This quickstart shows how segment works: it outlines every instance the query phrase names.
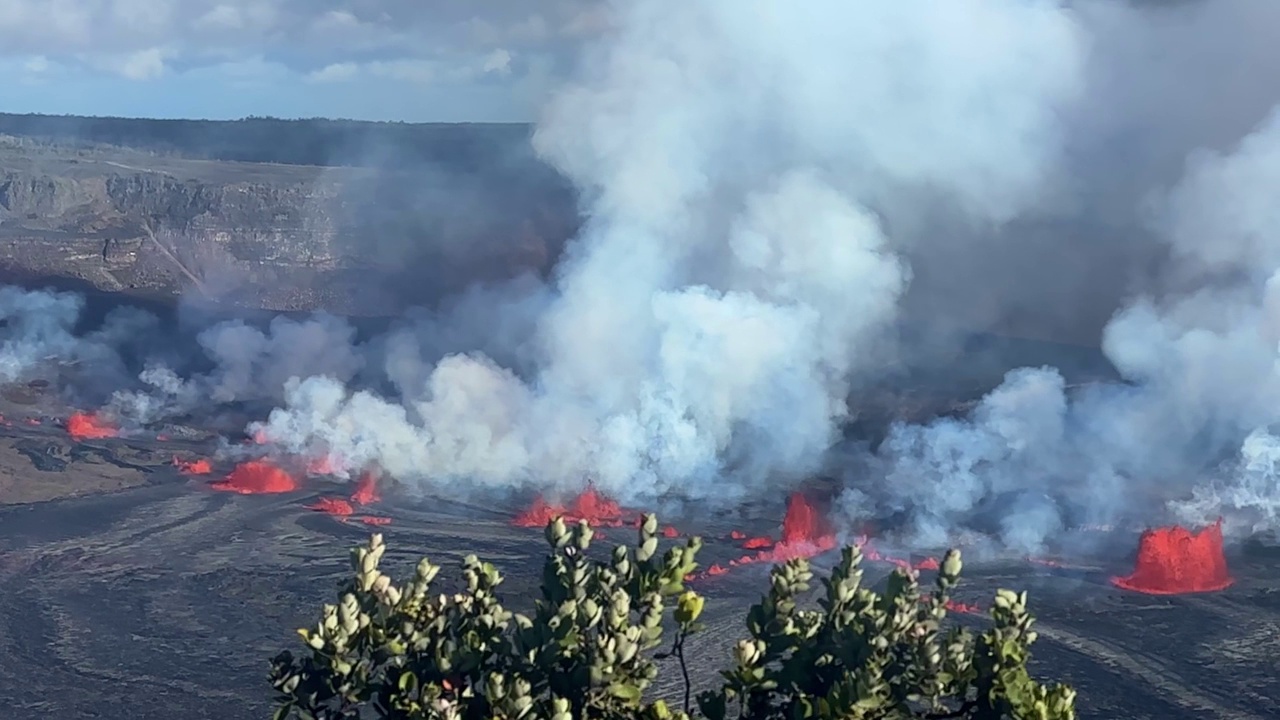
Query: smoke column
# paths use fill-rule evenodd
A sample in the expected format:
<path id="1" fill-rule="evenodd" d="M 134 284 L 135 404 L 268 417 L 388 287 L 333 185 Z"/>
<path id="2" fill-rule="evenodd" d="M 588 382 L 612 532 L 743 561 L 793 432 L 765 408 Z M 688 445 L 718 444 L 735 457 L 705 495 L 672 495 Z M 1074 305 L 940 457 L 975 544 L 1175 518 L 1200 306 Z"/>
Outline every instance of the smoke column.
<path id="1" fill-rule="evenodd" d="M 917 204 L 931 204 L 974 226 L 998 226 L 1037 202 L 1057 161 L 1062 139 L 1056 112 L 1080 89 L 1086 48 L 1078 28 L 1057 2 L 1014 0 L 908 0 L 884 3 L 646 0 L 611 4 L 612 29 L 584 53 L 579 75 L 552 99 L 534 137 L 536 149 L 575 183 L 583 199 L 584 228 L 562 261 L 553 298 L 540 315 L 527 349 L 532 371 L 519 373 L 478 352 L 446 356 L 396 399 L 346 388 L 341 377 L 316 376 L 289 382 L 284 403 L 261 428 L 278 444 L 297 453 L 322 445 L 357 463 L 375 461 L 401 479 L 441 485 L 580 487 L 588 478 L 623 500 L 666 494 L 726 500 L 815 472 L 837 437 L 851 391 L 887 371 L 895 360 L 892 327 L 912 273 L 896 249 L 924 229 L 904 220 L 896 231 L 885 222 Z"/>
<path id="2" fill-rule="evenodd" d="M 1280 321 L 1280 217 L 1267 193 L 1280 176 L 1280 88 L 1280 59 L 1268 32 L 1280 10 L 1257 0 L 1150 4 L 1027 0 L 902 0 L 892 3 L 637 0 L 609 4 L 611 26 L 583 52 L 578 74 L 550 100 L 534 137 L 534 148 L 578 188 L 584 227 L 562 257 L 550 287 L 530 278 L 469 288 L 436 313 L 411 313 L 394 331 L 365 343 L 338 318 L 277 319 L 263 329 L 232 320 L 198 335 L 200 358 L 176 359 L 135 343 L 156 320 L 139 311 L 119 311 L 89 335 L 76 336 L 83 300 L 68 294 L 0 289 L 0 379 L 17 381 L 48 357 L 74 363 L 103 386 L 148 365 L 132 387 L 114 393 L 107 410 L 136 423 L 154 422 L 219 403 L 278 403 L 258 430 L 282 450 L 312 457 L 330 452 L 356 467 L 372 463 L 419 487 L 578 490 L 587 482 L 628 503 L 668 496 L 728 503 L 826 471 L 845 472 L 844 509 L 856 519 L 898 517 L 905 545 L 940 545 L 980 521 L 1006 547 L 1033 552 L 1066 527 L 1168 511 L 1190 524 L 1225 515 L 1228 534 L 1272 528 L 1280 514 Z M 877 448 L 845 444 L 840 432 L 872 385 L 923 359 L 943 368 L 957 356 L 954 329 L 988 330 L 1022 322 L 1080 335 L 1098 334 L 1105 354 L 1124 381 L 1071 389 L 1062 369 L 1016 368 L 968 414 L 919 425 L 898 424 Z M 1268 67 L 1254 84 L 1220 82 L 1239 67 Z M 928 341 L 913 347 L 899 333 L 914 322 Z"/>
<path id="3" fill-rule="evenodd" d="M 93 382 L 65 389 L 72 396 L 99 394 L 109 387 L 118 387 L 129 379 L 130 373 L 125 357 L 152 352 L 156 321 L 155 317 L 140 309 L 125 307 L 113 309 L 95 328 L 81 328 L 85 298 L 76 293 L 47 290 L 29 290 L 11 286 L 0 286 L 0 382 L 9 383 L 34 379 L 52 362 L 74 368 L 83 377 L 92 378 Z"/>
<path id="4" fill-rule="evenodd" d="M 1018 498 L 1004 513 L 999 535 L 1006 545 L 1033 551 L 1067 522 L 1070 507 L 1086 522 L 1109 522 L 1136 507 L 1156 505 L 1155 497 L 1182 496 L 1169 505 L 1185 522 L 1206 523 L 1226 512 L 1229 528 L 1250 532 L 1272 526 L 1280 512 L 1280 439 L 1269 430 L 1280 420 L 1280 217 L 1270 193 L 1280 180 L 1280 110 L 1276 111 L 1230 152 L 1203 151 L 1190 156 L 1180 183 L 1150 201 L 1150 223 L 1172 252 L 1163 292 L 1139 296 L 1117 312 L 1104 331 L 1103 350 L 1127 383 L 1094 386 L 1069 396 L 1059 373 L 1051 368 L 1016 370 L 965 419 L 940 419 L 926 426 L 898 425 L 880 449 L 879 467 L 889 480 L 847 492 L 845 502 L 852 513 L 898 511 L 910 514 L 909 543 L 939 544 L 984 501 L 1004 495 Z"/>

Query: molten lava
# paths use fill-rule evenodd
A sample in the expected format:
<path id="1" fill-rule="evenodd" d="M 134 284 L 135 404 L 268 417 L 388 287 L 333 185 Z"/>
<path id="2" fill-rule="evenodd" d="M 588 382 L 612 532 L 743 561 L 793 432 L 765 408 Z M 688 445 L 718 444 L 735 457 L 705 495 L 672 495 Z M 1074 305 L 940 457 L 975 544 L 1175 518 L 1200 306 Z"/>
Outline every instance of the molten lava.
<path id="1" fill-rule="evenodd" d="M 796 492 L 788 498 L 786 514 L 783 521 L 781 541 L 758 553 L 751 562 L 784 562 L 790 559 L 802 557 L 813 557 L 836 547 L 836 538 L 825 518 L 814 508 L 802 493 Z"/>
<path id="2" fill-rule="evenodd" d="M 341 517 L 347 517 L 353 515 L 355 510 L 351 503 L 342 499 L 326 497 L 322 497 L 314 503 L 304 506 L 308 509 L 326 513 L 330 515 Z"/>
<path id="3" fill-rule="evenodd" d="M 95 414 L 75 412 L 66 420 L 66 430 L 74 440 L 113 438 L 119 435 L 119 430 Z"/>
<path id="4" fill-rule="evenodd" d="M 555 518 L 564 516 L 566 512 L 564 507 L 549 504 L 539 495 L 527 509 L 519 514 L 512 520 L 512 524 L 518 527 L 543 527 Z"/>
<path id="5" fill-rule="evenodd" d="M 173 465 L 178 468 L 179 472 L 190 475 L 205 475 L 212 473 L 212 462 L 208 459 L 204 458 L 193 460 L 183 460 L 176 456 L 173 456 Z"/>
<path id="6" fill-rule="evenodd" d="M 543 527 L 556 517 L 561 517 L 567 523 L 573 524 L 585 519 L 594 527 L 619 527 L 636 522 L 636 517 L 628 518 L 627 513 L 614 501 L 602 495 L 591 485 L 566 506 L 549 504 L 539 495 L 528 508 L 512 520 L 512 524 L 519 527 Z"/>
<path id="7" fill-rule="evenodd" d="M 573 518 L 586 519 L 594 525 L 609 526 L 621 526 L 623 522 L 623 512 L 620 506 L 614 501 L 599 494 L 594 488 L 589 486 L 586 490 L 577 496 L 568 508 L 568 512 Z"/>
<path id="8" fill-rule="evenodd" d="M 1222 520 L 1198 532 L 1193 532 L 1179 526 L 1164 527 L 1147 530 L 1142 534 L 1134 571 L 1128 577 L 1112 577 L 1112 583 L 1118 587 L 1142 593 L 1165 595 L 1219 591 L 1231 585 L 1233 580 L 1228 571 L 1223 551 Z"/>
<path id="9" fill-rule="evenodd" d="M 377 487 L 377 475 L 371 471 L 365 471 L 358 479 L 356 488 L 350 498 L 351 502 L 360 505 L 367 505 L 379 502 L 381 499 Z"/>
<path id="10" fill-rule="evenodd" d="M 979 615 L 983 613 L 981 606 L 974 604 L 970 604 L 952 600 L 948 600 L 944 605 L 949 611 L 973 615 Z"/>
<path id="11" fill-rule="evenodd" d="M 753 555 L 746 555 L 729 562 L 729 567 L 758 563 L 779 563 L 798 558 L 809 558 L 835 548 L 837 540 L 825 518 L 814 508 L 803 494 L 796 492 L 788 498 L 786 514 L 783 521 L 782 541 L 775 543 L 769 538 L 751 538 L 744 543 L 744 547 L 759 550 Z M 726 573 L 728 569 L 717 564 L 708 568 L 703 575 L 714 576 Z M 734 530 L 730 538 L 743 539 L 744 534 Z M 690 575 L 687 580 L 697 579 L 697 575 Z"/>
<path id="12" fill-rule="evenodd" d="M 238 464 L 227 477 L 222 481 L 211 484 L 212 489 L 243 494 L 272 494 L 292 492 L 298 489 L 298 484 L 294 477 L 279 467 L 265 460 L 255 460 Z"/>
<path id="13" fill-rule="evenodd" d="M 779 563 L 798 558 L 809 558 L 835 548 L 837 544 L 836 534 L 825 516 L 809 502 L 808 498 L 797 492 L 789 497 L 780 540 L 776 542 L 769 537 L 749 537 L 737 529 L 730 533 L 729 539 L 740 542 L 744 549 L 758 551 L 754 554 L 745 555 L 728 563 L 729 568 L 756 563 Z M 929 570 L 934 572 L 940 568 L 940 561 L 934 557 L 926 557 L 917 561 L 885 555 L 876 550 L 865 535 L 857 539 L 856 543 L 862 550 L 864 557 L 869 561 L 889 563 L 909 571 Z M 723 565 L 713 565 L 703 572 L 686 576 L 686 580 L 695 580 L 701 577 L 719 575 L 728 571 Z M 977 612 L 976 606 L 957 604 L 953 609 L 961 612 Z"/>
<path id="14" fill-rule="evenodd" d="M 816 543 L 833 535 L 830 525 L 822 515 L 816 511 L 802 493 L 793 493 L 788 499 L 787 510 L 783 523 L 781 544 Z"/>

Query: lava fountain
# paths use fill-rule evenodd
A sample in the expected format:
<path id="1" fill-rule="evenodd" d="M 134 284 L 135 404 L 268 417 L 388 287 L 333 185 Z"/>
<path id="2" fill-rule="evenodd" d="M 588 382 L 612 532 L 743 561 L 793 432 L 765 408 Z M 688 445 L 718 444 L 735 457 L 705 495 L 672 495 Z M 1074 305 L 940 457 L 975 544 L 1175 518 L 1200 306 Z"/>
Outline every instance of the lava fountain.
<path id="1" fill-rule="evenodd" d="M 594 527 L 620 527 L 627 524 L 628 514 L 613 500 L 600 494 L 594 487 L 589 486 L 566 506 L 548 503 L 540 495 L 535 499 L 530 507 L 516 516 L 511 522 L 513 526 L 537 528 L 543 527 L 556 517 L 562 517 L 566 523 L 575 524 L 581 520 L 586 520 Z"/>
<path id="2" fill-rule="evenodd" d="M 183 474 L 192 475 L 204 475 L 211 474 L 213 469 L 212 463 L 209 459 L 205 458 L 190 460 L 184 460 L 174 455 L 172 462 L 175 467 Z"/>
<path id="3" fill-rule="evenodd" d="M 279 467 L 265 460 L 253 460 L 239 464 L 226 476 L 225 480 L 211 484 L 212 489 L 243 494 L 273 494 L 286 493 L 298 490 L 298 484 L 294 477 Z"/>
<path id="4" fill-rule="evenodd" d="M 351 496 L 350 501 L 357 505 L 369 505 L 379 502 L 381 499 L 377 486 L 378 475 L 372 471 L 365 471 L 358 479 L 356 488 Z"/>
<path id="5" fill-rule="evenodd" d="M 1223 549 L 1222 520 L 1196 533 L 1177 525 L 1151 529 L 1142 534 L 1134 571 L 1126 577 L 1112 577 L 1112 583 L 1120 588 L 1148 594 L 1169 595 L 1218 591 L 1227 588 L 1234 582 L 1228 571 Z"/>
<path id="6" fill-rule="evenodd" d="M 71 437 L 76 440 L 112 438 L 119 435 L 119 430 L 94 413 L 75 412 L 66 420 L 66 430 Z"/>
<path id="7" fill-rule="evenodd" d="M 781 531 L 781 539 L 770 546 L 761 547 L 764 543 L 761 538 L 755 538 L 745 543 L 761 550 L 755 555 L 742 558 L 738 563 L 764 562 L 775 563 L 797 558 L 812 557 L 835 548 L 837 544 L 837 538 L 826 518 L 817 510 L 803 493 L 795 492 L 789 496 Z"/>

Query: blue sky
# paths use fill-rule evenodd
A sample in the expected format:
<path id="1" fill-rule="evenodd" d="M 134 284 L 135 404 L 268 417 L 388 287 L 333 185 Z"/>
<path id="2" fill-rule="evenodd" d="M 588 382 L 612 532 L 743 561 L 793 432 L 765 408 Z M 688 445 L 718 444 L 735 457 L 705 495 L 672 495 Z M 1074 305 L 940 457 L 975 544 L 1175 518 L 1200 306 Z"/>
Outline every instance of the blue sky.
<path id="1" fill-rule="evenodd" d="M 0 111 L 155 117 L 239 118 L 247 115 L 348 117 L 361 119 L 420 121 L 517 121 L 533 119 L 540 100 L 566 71 L 578 45 L 603 27 L 605 13 L 597 0 L 0 0 L 0 67 L 7 84 L 0 96 Z"/>

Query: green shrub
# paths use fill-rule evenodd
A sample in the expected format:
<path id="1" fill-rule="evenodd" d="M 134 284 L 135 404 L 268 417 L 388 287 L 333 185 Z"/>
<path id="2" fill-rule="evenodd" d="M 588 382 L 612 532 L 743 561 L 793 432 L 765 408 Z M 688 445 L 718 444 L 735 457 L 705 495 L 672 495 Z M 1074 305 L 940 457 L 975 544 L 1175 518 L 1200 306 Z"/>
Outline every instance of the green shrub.
<path id="1" fill-rule="evenodd" d="M 616 546 L 608 562 L 587 558 L 593 530 L 584 522 L 570 529 L 558 518 L 545 529 L 550 551 L 544 564 L 541 594 L 530 617 L 506 610 L 495 594 L 503 579 L 495 567 L 470 555 L 461 563 L 465 590 L 452 595 L 430 593 L 439 568 L 423 558 L 410 582 L 400 586 L 378 570 L 385 548 L 380 534 L 352 552 L 353 577 L 341 588 L 338 605 L 326 605 L 315 628 L 298 630 L 309 650 L 299 658 L 286 651 L 273 659 L 270 680 L 277 693 L 277 719 L 330 720 L 363 718 L 551 720 L 685 717 L 689 711 L 715 720 L 733 715 L 752 720 L 803 718 L 1012 718 L 1016 720 L 1074 719 L 1074 691 L 1062 685 L 1042 686 L 1027 674 L 1028 647 L 1035 639 L 1025 595 L 999 590 L 991 613 L 992 627 L 977 636 L 959 627 L 941 628 L 962 566 L 957 550 L 946 555 L 934 591 L 923 597 L 913 572 L 895 571 L 883 596 L 861 585 L 860 552 L 847 546 L 813 608 L 802 608 L 813 574 L 806 560 L 793 560 L 773 569 L 768 593 L 747 614 L 749 637 L 735 645 L 732 668 L 722 673 L 722 686 L 700 693 L 692 709 L 685 640 L 698 629 L 704 599 L 684 586 L 684 577 L 695 569 L 701 539 L 693 538 L 658 557 L 657 519 L 646 515 L 635 547 Z M 644 699 L 657 673 L 656 661 L 671 657 L 684 677 L 683 711 L 671 711 L 665 702 Z M 674 626 L 670 642 L 663 646 L 664 625 Z"/>

